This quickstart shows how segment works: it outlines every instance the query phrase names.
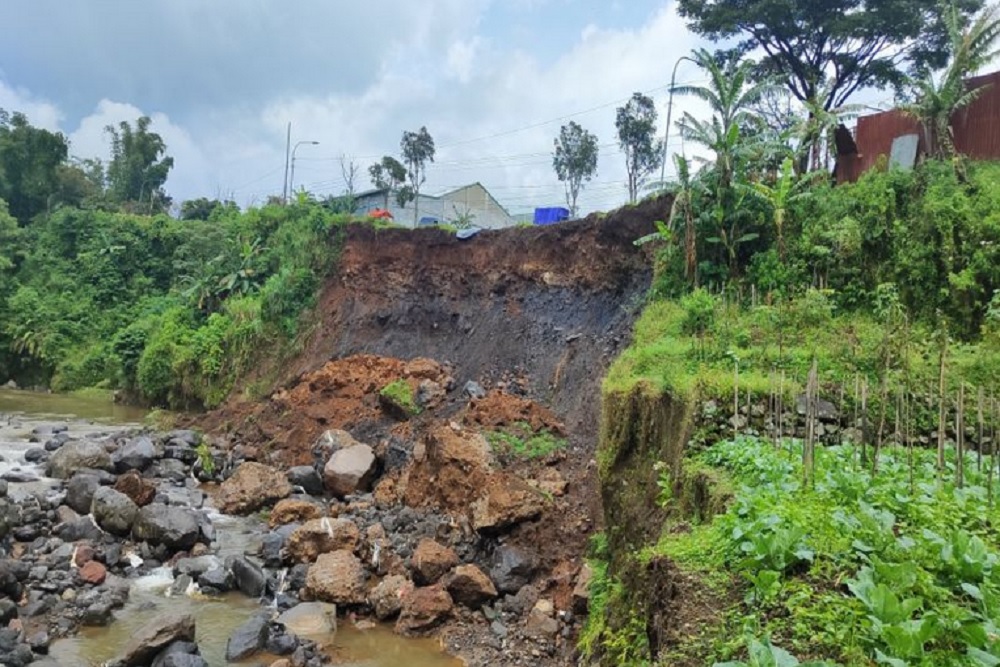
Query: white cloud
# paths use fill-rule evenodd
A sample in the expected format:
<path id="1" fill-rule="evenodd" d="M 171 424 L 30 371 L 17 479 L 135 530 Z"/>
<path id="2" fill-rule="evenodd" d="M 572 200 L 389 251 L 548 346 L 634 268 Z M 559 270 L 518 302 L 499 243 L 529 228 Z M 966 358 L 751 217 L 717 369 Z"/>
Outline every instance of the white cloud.
<path id="1" fill-rule="evenodd" d="M 58 130 L 63 116 L 55 105 L 47 101 L 35 98 L 29 91 L 12 87 L 0 79 L 0 108 L 9 112 L 18 111 L 24 114 L 32 125 L 52 131 Z"/>
<path id="2" fill-rule="evenodd" d="M 480 180 L 509 208 L 522 210 L 561 202 L 564 193 L 551 168 L 552 143 L 560 125 L 571 118 L 596 133 L 602 146 L 598 175 L 581 196 L 582 209 L 607 209 L 623 203 L 625 195 L 623 162 L 614 140 L 614 110 L 635 91 L 652 91 L 665 123 L 666 87 L 673 63 L 698 43 L 671 7 L 665 7 L 632 29 L 609 29 L 593 24 L 582 30 L 572 46 L 553 59 L 542 61 L 532 52 L 517 50 L 476 30 L 486 1 L 439 0 L 415 15 L 405 40 L 389 40 L 379 55 L 359 51 L 358 58 L 378 58 L 374 73 L 361 88 L 332 86 L 310 94 L 277 90 L 261 100 L 236 98 L 230 105 L 202 107 L 195 113 L 165 115 L 156 108 L 143 108 L 134 100 L 116 102 L 104 98 L 70 133 L 72 155 L 106 157 L 109 149 L 103 127 L 148 113 L 176 162 L 166 187 L 176 200 L 233 195 L 239 204 L 258 203 L 283 189 L 286 125 L 292 122 L 292 141 L 313 140 L 321 144 L 298 149 L 295 182 L 321 195 L 340 193 L 343 183 L 337 156 L 354 155 L 362 165 L 362 188 L 367 187 L 366 167 L 381 154 L 398 154 L 400 133 L 426 125 L 438 144 L 437 161 L 428 171 L 427 192 Z M 0 84 L 0 107 L 6 95 L 33 108 L 33 122 L 58 126 L 62 116 L 54 105 Z M 699 107 L 688 98 L 675 99 L 674 119 Z M 325 68 L 313 68 L 317 91 L 324 88 Z M 682 67 L 680 81 L 699 76 Z"/>

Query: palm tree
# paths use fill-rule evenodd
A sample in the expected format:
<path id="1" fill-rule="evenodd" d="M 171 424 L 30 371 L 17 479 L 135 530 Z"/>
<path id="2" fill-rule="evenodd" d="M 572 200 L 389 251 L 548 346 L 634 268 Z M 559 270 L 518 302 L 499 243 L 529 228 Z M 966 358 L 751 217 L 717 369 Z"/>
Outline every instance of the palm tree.
<path id="1" fill-rule="evenodd" d="M 905 112 L 919 121 L 923 127 L 928 152 L 935 157 L 946 159 L 953 158 L 957 152 L 953 140 L 952 119 L 955 113 L 965 108 L 980 96 L 986 86 L 971 88 L 965 82 L 966 77 L 988 64 L 1000 54 L 996 47 L 1000 34 L 1000 4 L 985 8 L 967 29 L 962 30 L 958 11 L 953 8 L 949 19 L 950 49 L 950 61 L 938 78 L 928 71 L 914 85 L 917 94 L 915 103 L 902 107 Z"/>
<path id="2" fill-rule="evenodd" d="M 778 87 L 769 81 L 751 82 L 752 63 L 746 61 L 724 65 L 706 49 L 700 49 L 693 52 L 692 59 L 709 75 L 709 83 L 704 86 L 679 86 L 674 88 L 674 93 L 694 96 L 708 103 L 713 115 L 710 121 L 699 120 L 686 111 L 679 123 L 681 133 L 684 138 L 703 145 L 714 152 L 721 185 L 726 188 L 731 183 L 744 141 L 740 134 L 745 127 L 757 125 L 759 119 L 752 106 Z"/>
<path id="3" fill-rule="evenodd" d="M 742 233 L 740 229 L 742 194 L 737 195 L 733 186 L 736 175 L 744 167 L 756 141 L 765 135 L 760 130 L 744 138 L 744 130 L 759 130 L 762 124 L 761 119 L 754 110 L 754 105 L 776 89 L 776 85 L 768 81 L 751 81 L 752 63 L 747 61 L 722 63 L 704 48 L 693 52 L 692 58 L 709 76 L 709 84 L 702 86 L 681 86 L 674 89 L 676 93 L 691 95 L 707 102 L 712 112 L 711 120 L 700 120 L 686 112 L 679 123 L 682 137 L 703 145 L 715 153 L 713 204 L 707 218 L 717 230 L 716 235 L 705 239 L 710 243 L 720 244 L 724 247 L 731 277 L 735 278 L 737 270 L 738 245 L 753 240 L 759 235 Z"/>

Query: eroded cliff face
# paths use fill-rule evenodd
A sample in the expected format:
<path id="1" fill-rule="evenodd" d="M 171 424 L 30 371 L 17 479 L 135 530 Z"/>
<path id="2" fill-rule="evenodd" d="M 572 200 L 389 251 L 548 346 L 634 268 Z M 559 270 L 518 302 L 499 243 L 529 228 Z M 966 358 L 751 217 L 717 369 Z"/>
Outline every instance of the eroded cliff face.
<path id="1" fill-rule="evenodd" d="M 464 559 L 487 568 L 511 548 L 529 554 L 532 570 L 527 588 L 512 608 L 538 595 L 566 612 L 580 608 L 572 593 L 579 583 L 588 538 L 605 523 L 596 460 L 601 404 L 601 382 L 611 362 L 626 347 L 652 278 L 649 251 L 633 244 L 669 214 L 668 198 L 602 216 L 557 225 L 484 232 L 464 241 L 442 230 L 378 230 L 362 226 L 347 229 L 336 269 L 320 295 L 313 326 L 298 355 L 282 369 L 277 383 L 262 401 L 242 401 L 237 393 L 220 409 L 201 418 L 200 425 L 227 439 L 238 458 L 260 460 L 281 466 L 323 464 L 315 445 L 328 429 L 343 429 L 372 447 L 378 459 L 371 500 L 380 514 L 404 507 L 452 516 L 456 544 Z M 553 436 L 566 443 L 547 455 L 509 458 L 491 437 L 506 431 Z M 404 382 L 420 408 L 403 418 L 387 404 L 382 389 L 395 382 Z M 560 620 L 557 663 L 570 663 L 578 622 Z"/>

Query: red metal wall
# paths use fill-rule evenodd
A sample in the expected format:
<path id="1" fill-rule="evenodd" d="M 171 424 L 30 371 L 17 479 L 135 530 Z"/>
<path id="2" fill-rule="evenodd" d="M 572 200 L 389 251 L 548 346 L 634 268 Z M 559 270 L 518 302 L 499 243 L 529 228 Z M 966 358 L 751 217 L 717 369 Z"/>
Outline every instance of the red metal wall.
<path id="1" fill-rule="evenodd" d="M 955 136 L 956 147 L 959 152 L 974 159 L 1000 159 L 1000 71 L 968 80 L 970 87 L 986 86 L 977 100 L 964 110 L 957 112 L 952 120 Z M 923 134 L 917 121 L 900 111 L 896 109 L 859 118 L 855 134 L 858 151 L 857 155 L 842 155 L 837 158 L 837 182 L 854 182 L 863 173 L 875 166 L 881 156 L 888 158 L 894 138 L 908 134 L 920 134 L 919 152 L 924 153 L 926 148 Z"/>

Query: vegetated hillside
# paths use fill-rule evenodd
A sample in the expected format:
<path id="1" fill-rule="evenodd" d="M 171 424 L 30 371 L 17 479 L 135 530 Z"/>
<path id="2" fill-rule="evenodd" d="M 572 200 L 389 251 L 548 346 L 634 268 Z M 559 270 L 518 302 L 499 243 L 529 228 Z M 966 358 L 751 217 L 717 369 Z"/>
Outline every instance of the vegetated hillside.
<path id="1" fill-rule="evenodd" d="M 1000 331 L 995 254 L 1000 239 L 997 165 L 929 163 L 912 172 L 871 172 L 853 187 L 816 186 L 792 209 L 803 233 L 787 245 L 783 264 L 774 248 L 749 256 L 749 271 L 720 290 L 682 289 L 677 300 L 653 299 L 637 323 L 632 345 L 612 365 L 604 385 L 603 422 L 598 458 L 606 529 L 592 544 L 592 611 L 580 645 L 584 653 L 608 665 L 701 665 L 742 659 L 751 664 L 804 664 L 997 665 L 998 515 L 994 499 L 1000 491 L 995 450 L 1000 372 Z M 666 243 L 654 282 L 660 294 L 670 293 L 686 281 L 675 244 Z"/>

